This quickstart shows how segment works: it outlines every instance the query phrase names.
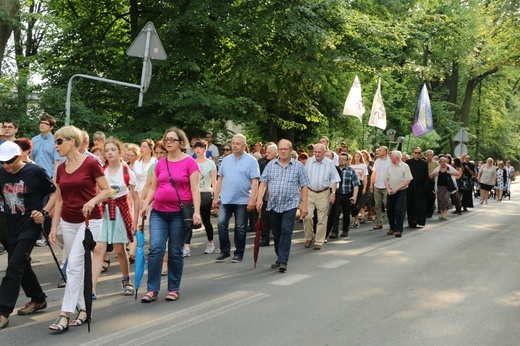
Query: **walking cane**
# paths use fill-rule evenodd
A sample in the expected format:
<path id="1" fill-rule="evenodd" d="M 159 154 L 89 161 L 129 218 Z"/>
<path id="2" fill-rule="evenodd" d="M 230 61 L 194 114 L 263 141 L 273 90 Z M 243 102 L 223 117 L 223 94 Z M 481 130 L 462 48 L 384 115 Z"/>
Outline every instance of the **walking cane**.
<path id="1" fill-rule="evenodd" d="M 45 230 L 44 225 L 45 219 L 44 217 L 44 222 L 42 222 L 41 226 L 42 232 L 46 240 L 48 246 L 50 250 L 56 264 L 58 268 L 62 278 L 63 278 L 64 282 L 66 282 L 66 278 L 62 270 L 59 262 L 54 252 L 48 237 L 48 235 Z"/>

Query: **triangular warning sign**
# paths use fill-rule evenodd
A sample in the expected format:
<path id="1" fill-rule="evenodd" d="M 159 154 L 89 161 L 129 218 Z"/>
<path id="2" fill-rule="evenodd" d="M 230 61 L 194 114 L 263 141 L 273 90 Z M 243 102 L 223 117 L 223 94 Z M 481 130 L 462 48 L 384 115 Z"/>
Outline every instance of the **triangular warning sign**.
<path id="1" fill-rule="evenodd" d="M 146 46 L 146 42 L 147 34 L 150 33 L 150 41 L 148 57 L 159 60 L 166 60 L 167 56 L 154 26 L 152 22 L 148 22 L 131 45 L 127 50 L 127 55 L 131 56 L 144 58 Z"/>

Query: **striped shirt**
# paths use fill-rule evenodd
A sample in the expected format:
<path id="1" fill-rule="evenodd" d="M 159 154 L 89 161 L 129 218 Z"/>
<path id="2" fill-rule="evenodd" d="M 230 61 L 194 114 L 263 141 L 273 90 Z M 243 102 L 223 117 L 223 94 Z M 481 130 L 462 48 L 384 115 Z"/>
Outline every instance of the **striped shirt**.
<path id="1" fill-rule="evenodd" d="M 267 184 L 269 198 L 267 206 L 267 210 L 272 210 L 279 213 L 299 207 L 300 197 L 301 188 L 309 184 L 309 179 L 302 163 L 297 160 L 291 158 L 290 162 L 284 167 L 283 167 L 278 158 L 269 162 L 266 166 L 260 178 L 260 182 Z"/>
<path id="2" fill-rule="evenodd" d="M 311 182 L 308 185 L 311 190 L 315 191 L 319 191 L 323 190 L 332 186 L 332 184 L 340 182 L 340 177 L 333 162 L 327 158 L 323 158 L 321 162 L 316 161 L 316 159 L 313 155 L 307 162 L 305 166 L 305 170 Z"/>

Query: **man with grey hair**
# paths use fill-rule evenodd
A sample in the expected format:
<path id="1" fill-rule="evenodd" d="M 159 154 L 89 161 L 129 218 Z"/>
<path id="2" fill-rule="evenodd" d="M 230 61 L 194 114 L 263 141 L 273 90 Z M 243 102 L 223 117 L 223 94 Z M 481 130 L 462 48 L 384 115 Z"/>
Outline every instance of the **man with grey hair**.
<path id="1" fill-rule="evenodd" d="M 263 226 L 261 233 L 261 237 L 260 246 L 269 246 L 270 236 L 271 230 L 271 226 L 269 214 L 266 209 L 267 207 L 267 202 L 269 199 L 269 195 L 267 190 L 263 197 L 263 206 L 261 210 L 261 215 Z M 265 168 L 269 162 L 277 158 L 278 154 L 278 148 L 276 144 L 272 143 L 267 145 L 266 152 L 266 156 L 258 160 L 259 167 L 260 171 L 261 176 Z M 256 209 L 253 213 L 259 213 Z"/>
<path id="2" fill-rule="evenodd" d="M 403 225 L 405 210 L 405 204 L 407 189 L 413 178 L 408 165 L 401 160 L 401 152 L 396 150 L 391 152 L 390 157 L 391 164 L 388 168 L 385 179 L 385 182 L 387 194 L 387 215 L 389 222 L 390 228 L 387 232 L 388 235 L 394 235 L 397 237 L 401 237 L 403 232 Z"/>
<path id="3" fill-rule="evenodd" d="M 212 208 L 220 208 L 218 225 L 218 229 L 220 244 L 220 253 L 216 260 L 219 263 L 230 257 L 231 246 L 228 227 L 231 214 L 235 214 L 235 227 L 234 234 L 235 252 L 231 263 L 240 263 L 243 259 L 246 242 L 246 236 L 248 217 L 248 211 L 254 210 L 256 206 L 256 196 L 258 189 L 258 182 L 260 175 L 259 168 L 256 158 L 244 152 L 247 144 L 245 135 L 240 134 L 236 134 L 232 139 L 231 145 L 232 149 L 232 154 L 225 157 L 222 161 L 218 174 L 217 186 L 214 189 L 214 198 Z"/>
<path id="4" fill-rule="evenodd" d="M 314 237 L 314 250 L 321 250 L 326 236 L 327 215 L 329 204 L 334 204 L 337 184 L 341 180 L 339 175 L 333 162 L 324 156 L 327 149 L 323 144 L 319 143 L 314 145 L 314 156 L 309 158 L 305 166 L 305 170 L 310 180 L 308 187 L 308 214 L 304 220 L 305 247 L 310 248 Z M 314 236 L 313 220 L 315 208 L 317 211 L 317 218 L 316 235 Z"/>
<path id="5" fill-rule="evenodd" d="M 377 151 L 378 158 L 376 160 L 373 167 L 370 185 L 370 192 L 373 192 L 374 196 L 376 213 L 376 225 L 372 228 L 375 230 L 379 230 L 383 229 L 383 205 L 387 205 L 387 190 L 385 184 L 385 179 L 388 168 L 391 164 L 390 159 L 388 156 L 388 148 L 385 146 L 380 146 Z"/>

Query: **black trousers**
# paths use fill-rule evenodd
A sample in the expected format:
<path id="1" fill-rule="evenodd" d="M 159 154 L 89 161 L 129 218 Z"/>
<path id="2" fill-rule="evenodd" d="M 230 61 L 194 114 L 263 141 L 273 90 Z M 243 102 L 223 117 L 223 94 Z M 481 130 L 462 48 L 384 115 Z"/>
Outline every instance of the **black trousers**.
<path id="1" fill-rule="evenodd" d="M 337 193 L 334 208 L 331 212 L 333 216 L 332 232 L 337 234 L 339 230 L 339 218 L 341 213 L 343 213 L 342 228 L 342 232 L 349 232 L 351 211 L 352 208 L 356 208 L 356 205 L 352 205 L 350 198 L 354 197 L 352 193 L 348 194 L 341 194 Z"/>
<path id="2" fill-rule="evenodd" d="M 19 294 L 22 287 L 27 297 L 38 303 L 43 303 L 46 297 L 34 272 L 31 265 L 31 253 L 34 247 L 35 241 L 22 240 L 10 245 L 8 256 L 8 262 L 6 272 L 0 286 L 0 314 L 7 317 L 12 313 L 16 304 Z"/>
<path id="3" fill-rule="evenodd" d="M 428 204 L 427 199 L 427 187 L 423 185 L 419 185 L 411 186 L 411 185 L 407 188 L 406 199 L 407 206 L 408 226 L 414 227 L 418 224 L 425 225 L 426 221 L 426 216 Z"/>
<path id="4" fill-rule="evenodd" d="M 429 185 L 427 191 L 427 210 L 426 212 L 428 217 L 429 217 L 433 216 L 436 199 L 435 197 L 434 186 L 435 184 L 433 180 L 430 180 Z"/>

